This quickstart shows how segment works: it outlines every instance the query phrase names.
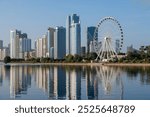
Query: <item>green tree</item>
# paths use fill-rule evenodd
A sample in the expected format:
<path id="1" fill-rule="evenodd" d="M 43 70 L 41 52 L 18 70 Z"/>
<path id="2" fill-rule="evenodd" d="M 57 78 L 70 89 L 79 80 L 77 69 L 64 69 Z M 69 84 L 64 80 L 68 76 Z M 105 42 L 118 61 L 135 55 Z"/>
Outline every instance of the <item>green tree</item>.
<path id="1" fill-rule="evenodd" d="M 4 63 L 6 64 L 11 62 L 11 60 L 10 56 L 6 56 L 4 59 Z"/>
<path id="2" fill-rule="evenodd" d="M 88 59 L 91 60 L 95 60 L 97 56 L 97 54 L 93 52 L 88 54 Z"/>
<path id="3" fill-rule="evenodd" d="M 145 46 L 141 46 L 139 49 L 140 55 L 140 59 L 145 59 L 146 57 L 146 55 L 145 50 L 146 50 Z"/>
<path id="4" fill-rule="evenodd" d="M 42 57 L 40 60 L 41 63 L 46 63 L 50 62 L 50 58 L 47 57 L 45 58 Z"/>
<path id="5" fill-rule="evenodd" d="M 128 52 L 127 54 L 127 58 L 128 60 L 132 60 L 136 58 L 137 60 L 141 59 L 141 54 L 136 52 Z"/>
<path id="6" fill-rule="evenodd" d="M 40 63 L 40 58 L 38 58 L 40 57 L 36 58 L 36 62 L 39 63 Z"/>
<path id="7" fill-rule="evenodd" d="M 70 54 L 66 56 L 65 57 L 65 61 L 68 62 L 73 62 L 74 56 Z"/>
<path id="8" fill-rule="evenodd" d="M 145 49 L 147 53 L 146 52 L 148 59 L 150 56 L 150 46 L 146 46 L 146 48 Z"/>
<path id="9" fill-rule="evenodd" d="M 73 59 L 75 63 L 76 62 L 81 62 L 82 61 L 82 57 L 76 54 Z"/>

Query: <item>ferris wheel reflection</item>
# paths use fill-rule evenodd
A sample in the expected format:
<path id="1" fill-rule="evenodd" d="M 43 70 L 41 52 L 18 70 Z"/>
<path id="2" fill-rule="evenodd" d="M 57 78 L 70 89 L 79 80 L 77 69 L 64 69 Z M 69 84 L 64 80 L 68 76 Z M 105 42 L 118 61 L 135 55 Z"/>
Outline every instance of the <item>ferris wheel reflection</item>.
<path id="1" fill-rule="evenodd" d="M 100 67 L 96 67 L 97 76 L 96 77 L 98 78 L 99 84 L 100 84 L 98 88 L 99 90 L 99 98 L 104 99 L 123 99 L 123 92 L 124 88 L 122 78 L 120 77 L 121 71 L 118 67 L 114 68 L 115 67 L 102 66 Z"/>

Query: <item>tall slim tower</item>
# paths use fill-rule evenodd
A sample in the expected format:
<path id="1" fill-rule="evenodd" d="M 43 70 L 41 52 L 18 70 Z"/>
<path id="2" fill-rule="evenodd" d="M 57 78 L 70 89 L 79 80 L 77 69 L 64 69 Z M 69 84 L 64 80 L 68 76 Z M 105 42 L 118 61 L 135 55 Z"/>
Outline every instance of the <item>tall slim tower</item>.
<path id="1" fill-rule="evenodd" d="M 19 58 L 19 42 L 21 35 L 21 31 L 15 30 L 11 30 L 10 33 L 10 57 L 13 58 Z"/>
<path id="2" fill-rule="evenodd" d="M 67 16 L 66 25 L 66 55 L 70 54 L 70 32 L 71 20 L 71 16 Z"/>
<path id="3" fill-rule="evenodd" d="M 56 27 L 54 35 L 54 59 L 63 59 L 65 57 L 66 53 L 66 29 L 63 27 Z"/>
<path id="4" fill-rule="evenodd" d="M 67 17 L 66 26 L 66 55 L 70 54 L 74 55 L 76 54 L 80 55 L 81 51 L 81 30 L 79 16 L 78 16 L 75 14 L 71 15 L 73 16 L 69 16 Z"/>
<path id="5" fill-rule="evenodd" d="M 54 48 L 54 35 L 55 29 L 51 27 L 49 27 L 48 30 L 47 34 L 48 48 L 49 56 L 51 59 L 53 54 L 51 50 Z"/>

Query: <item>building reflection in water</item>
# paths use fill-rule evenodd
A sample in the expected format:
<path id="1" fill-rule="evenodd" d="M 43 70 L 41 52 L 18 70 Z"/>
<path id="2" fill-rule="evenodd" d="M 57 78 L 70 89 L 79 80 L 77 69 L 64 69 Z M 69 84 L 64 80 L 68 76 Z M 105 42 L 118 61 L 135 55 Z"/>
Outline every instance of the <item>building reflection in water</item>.
<path id="1" fill-rule="evenodd" d="M 49 70 L 48 86 L 48 98 L 51 99 L 55 99 L 54 96 L 55 98 L 54 89 L 54 66 L 50 66 L 52 67 L 49 67 L 48 71 Z"/>
<path id="2" fill-rule="evenodd" d="M 42 91 L 48 99 L 62 99 L 73 100 L 88 99 L 92 100 L 103 99 L 122 99 L 123 97 L 123 85 L 122 80 L 120 77 L 121 72 L 119 68 L 115 67 L 99 66 L 80 66 L 76 67 L 70 66 L 44 66 L 40 65 L 38 66 L 11 66 L 10 69 L 10 96 L 13 100 L 13 98 L 18 98 L 22 95 L 26 95 L 28 93 L 28 89 L 31 87 L 35 87 Z M 0 72 L 4 72 L 0 75 L 0 82 L 1 86 L 3 81 L 4 76 L 1 76 L 6 74 L 8 73 L 4 73 L 6 68 L 1 67 Z M 34 93 L 34 89 L 32 92 Z M 41 95 L 43 94 L 38 94 Z"/>
<path id="3" fill-rule="evenodd" d="M 81 99 L 81 67 L 70 67 L 69 69 L 69 66 L 67 70 L 66 68 L 66 86 L 67 84 L 66 89 L 67 94 L 66 99 L 73 100 L 77 100 Z"/>
<path id="4" fill-rule="evenodd" d="M 3 82 L 3 75 L 2 77 L 3 73 L 3 68 L 5 67 L 0 67 L 0 86 L 2 86 Z"/>
<path id="5" fill-rule="evenodd" d="M 15 65 L 11 66 L 7 65 L 0 65 L 0 99 L 50 99 L 52 100 L 57 99 L 78 100 L 83 99 L 87 100 L 108 99 L 137 99 L 137 96 L 139 96 L 138 99 L 143 99 L 143 96 L 145 96 L 144 99 L 149 99 L 150 96 L 148 92 L 150 84 L 150 67 L 125 67 L 91 66 L 63 66 L 29 65 Z M 135 95 L 131 92 L 136 92 L 137 95 Z"/>
<path id="6" fill-rule="evenodd" d="M 87 67 L 86 72 L 86 84 L 87 88 L 86 86 L 87 91 L 87 95 L 88 99 L 98 99 L 98 78 L 96 76 L 96 69 L 95 68 L 91 66 L 92 67 Z"/>
<path id="7" fill-rule="evenodd" d="M 65 69 L 64 69 L 60 66 L 56 67 L 55 65 L 54 70 L 54 95 L 56 99 L 65 99 L 66 97 L 66 76 Z"/>
<path id="8" fill-rule="evenodd" d="M 46 66 L 36 66 L 35 68 L 34 66 L 35 72 L 35 81 L 38 88 L 43 90 L 44 92 L 48 92 L 48 88 L 49 84 L 48 86 L 49 71 Z"/>
<path id="9" fill-rule="evenodd" d="M 36 81 L 39 88 L 44 90 L 48 95 L 48 99 L 80 99 L 81 97 L 81 71 L 77 69 L 68 69 L 65 67 L 60 66 L 56 66 L 44 67 L 43 69 L 43 66 L 41 67 L 36 68 L 36 79 L 39 79 L 37 80 Z"/>
<path id="10" fill-rule="evenodd" d="M 15 98 L 21 96 L 21 94 L 25 94 L 27 93 L 27 89 L 31 86 L 31 73 L 29 73 L 29 68 L 25 66 L 11 66 L 10 69 L 10 98 Z"/>
<path id="11" fill-rule="evenodd" d="M 0 86 L 4 85 L 3 84 L 3 81 L 6 80 L 10 81 L 9 80 L 10 70 L 10 66 L 1 66 L 0 69 Z"/>

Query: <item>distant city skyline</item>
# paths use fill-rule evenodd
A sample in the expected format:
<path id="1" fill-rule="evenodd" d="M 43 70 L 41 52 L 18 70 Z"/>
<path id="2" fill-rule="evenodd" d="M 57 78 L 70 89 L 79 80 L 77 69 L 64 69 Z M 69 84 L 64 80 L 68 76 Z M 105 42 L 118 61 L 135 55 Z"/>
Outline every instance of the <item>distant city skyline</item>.
<path id="1" fill-rule="evenodd" d="M 74 1 L 64 0 L 61 1 L 57 0 L 53 1 L 53 0 L 26 0 L 27 1 L 15 0 L 12 1 L 8 0 L 0 0 L 0 17 L 1 15 L 0 24 L 0 40 L 4 40 L 4 45 L 7 45 L 10 41 L 10 36 L 9 34 L 10 30 L 19 29 L 27 33 L 29 38 L 32 39 L 32 46 L 33 48 L 34 41 L 42 35 L 46 33 L 48 27 L 65 26 L 66 24 L 66 16 L 76 13 L 80 16 L 82 36 L 81 37 L 81 45 L 86 45 L 86 27 L 91 26 L 96 26 L 101 19 L 106 16 L 111 16 L 116 18 L 121 24 L 123 28 L 124 34 L 124 41 L 123 50 L 126 50 L 126 47 L 132 44 L 135 48 L 139 48 L 142 45 L 150 45 L 150 32 L 149 34 L 150 28 L 150 2 L 147 0 L 127 0 L 123 1 L 117 0 L 112 0 L 108 1 L 104 0 L 79 0 Z"/>

